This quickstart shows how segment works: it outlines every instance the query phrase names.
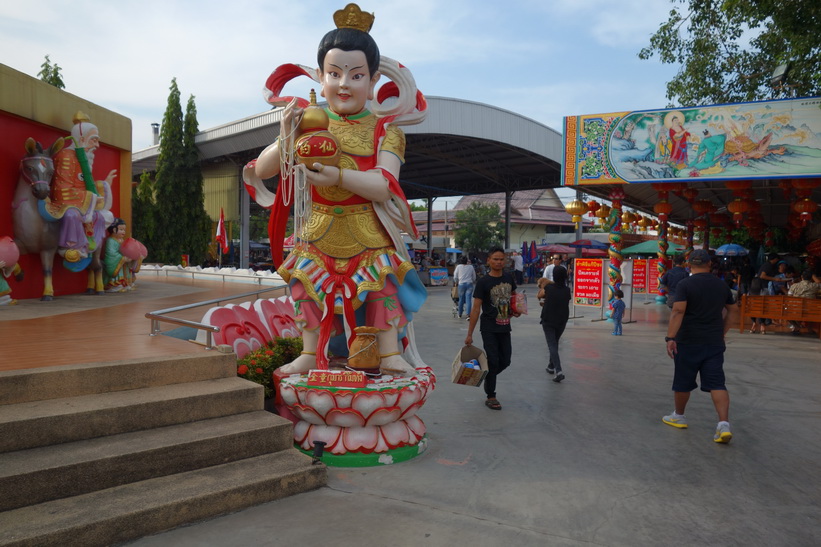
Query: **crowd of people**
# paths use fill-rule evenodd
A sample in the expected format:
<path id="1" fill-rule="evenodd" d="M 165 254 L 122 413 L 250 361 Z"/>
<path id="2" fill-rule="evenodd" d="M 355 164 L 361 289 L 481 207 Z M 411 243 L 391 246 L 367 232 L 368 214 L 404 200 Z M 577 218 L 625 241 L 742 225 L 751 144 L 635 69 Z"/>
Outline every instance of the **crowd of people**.
<path id="1" fill-rule="evenodd" d="M 668 304 L 671 310 L 667 335 L 665 339 L 667 353 L 674 361 L 673 383 L 674 411 L 661 419 L 664 423 L 680 429 L 687 428 L 685 409 L 692 391 L 699 387 L 710 395 L 718 416 L 718 422 L 713 439 L 717 443 L 727 443 L 733 438 L 729 420 L 729 395 L 726 387 L 723 366 L 725 349 L 724 336 L 732 325 L 737 324 L 739 294 L 784 294 L 807 298 L 821 298 L 821 265 L 800 267 L 801 275 L 796 274 L 797 268 L 775 254 L 770 254 L 757 272 L 747 256 L 736 262 L 723 261 L 702 248 L 691 252 L 688 258 L 676 257 L 673 266 L 662 279 L 668 293 Z M 514 254 L 508 255 L 498 247 L 488 255 L 488 274 L 479 277 L 467 257 L 463 258 L 454 275 L 459 291 L 459 317 L 467 310 L 469 325 L 464 344 L 472 345 L 475 326 L 479 326 L 488 363 L 488 372 L 485 381 L 486 406 L 493 410 L 502 410 L 496 393 L 497 377 L 511 364 L 512 356 L 510 318 L 519 316 L 515 305 L 517 289 L 526 279 Z M 547 371 L 558 384 L 565 379 L 559 351 L 559 342 L 569 320 L 569 305 L 572 299 L 566 257 L 552 254 L 546 262 L 537 283 L 540 321 L 548 350 Z M 614 335 L 622 335 L 621 321 L 625 307 L 623 291 L 617 290 L 611 318 L 614 322 Z M 751 332 L 765 332 L 763 322 L 755 320 Z M 791 322 L 790 329 L 798 334 L 802 326 Z"/>
<path id="2" fill-rule="evenodd" d="M 729 284 L 737 280 L 735 287 L 739 295 L 746 294 L 754 296 L 769 295 L 785 295 L 806 298 L 821 298 L 821 265 L 817 265 L 814 269 L 806 265 L 798 275 L 796 268 L 781 258 L 775 252 L 767 255 L 766 260 L 755 273 L 748 260 L 744 262 L 738 272 L 737 276 L 732 273 L 727 278 Z M 766 334 L 768 326 L 772 324 L 772 320 L 764 318 L 753 318 L 750 333 Z M 794 321 L 787 324 L 794 335 L 799 335 L 802 329 L 801 325 Z"/>

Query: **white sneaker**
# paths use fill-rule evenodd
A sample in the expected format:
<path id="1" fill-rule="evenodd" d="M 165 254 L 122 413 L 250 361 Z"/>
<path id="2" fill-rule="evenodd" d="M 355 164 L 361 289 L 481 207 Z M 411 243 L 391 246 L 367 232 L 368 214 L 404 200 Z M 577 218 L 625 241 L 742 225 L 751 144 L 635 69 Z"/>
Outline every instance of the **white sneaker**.
<path id="1" fill-rule="evenodd" d="M 688 428 L 686 417 L 683 415 L 677 416 L 674 411 L 671 415 L 663 416 L 663 422 L 674 427 L 679 428 Z"/>
<path id="2" fill-rule="evenodd" d="M 732 438 L 732 434 L 729 422 L 719 422 L 717 426 L 716 431 L 714 437 L 714 442 L 719 443 L 729 443 Z"/>

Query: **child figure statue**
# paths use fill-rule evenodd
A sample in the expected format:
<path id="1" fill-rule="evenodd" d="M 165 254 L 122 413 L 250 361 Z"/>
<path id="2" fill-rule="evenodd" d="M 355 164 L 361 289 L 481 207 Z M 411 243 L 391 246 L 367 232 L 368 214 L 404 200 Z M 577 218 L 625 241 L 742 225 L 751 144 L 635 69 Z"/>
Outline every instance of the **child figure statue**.
<path id="1" fill-rule="evenodd" d="M 13 240 L 9 236 L 0 237 L 0 278 L 0 305 L 14 305 L 18 302 L 11 298 L 11 289 L 6 279 L 13 275 L 17 281 L 22 281 L 23 277 L 22 269 L 17 262 L 19 259 L 19 250 Z"/>
<path id="2" fill-rule="evenodd" d="M 304 349 L 300 357 L 282 368 L 283 373 L 302 373 L 314 368 L 327 369 L 330 338 L 343 334 L 349 348 L 357 326 L 375 327 L 382 373 L 411 376 L 417 367 L 425 367 L 415 348 L 411 315 L 419 309 L 427 296 L 401 238 L 400 231 L 417 235 L 406 199 L 398 181 L 405 150 L 405 134 L 396 126 L 418 123 L 424 119 L 426 104 L 409 71 L 390 58 L 380 57 L 378 47 L 369 33 L 374 17 L 351 4 L 333 14 L 337 28 L 325 34 L 318 48 L 318 70 L 292 65 L 281 65 L 266 82 L 268 103 L 285 106 L 279 138 L 243 169 L 246 187 L 259 204 L 272 209 L 269 233 L 274 260 L 282 256 L 281 246 L 290 205 L 294 204 L 296 244 L 294 249 L 277 270 L 289 284 L 295 305 L 295 318 L 302 331 Z M 296 143 L 301 135 L 300 122 L 306 110 L 307 101 L 278 96 L 287 81 L 298 75 L 310 76 L 321 84 L 321 96 L 327 100 L 329 143 L 339 143 L 338 159 L 304 165 L 294 160 Z M 276 196 L 267 191 L 261 181 L 279 175 L 281 179 Z M 383 73 L 392 81 L 381 88 L 374 102 L 374 88 Z M 389 96 L 392 100 L 387 107 L 382 104 Z"/>

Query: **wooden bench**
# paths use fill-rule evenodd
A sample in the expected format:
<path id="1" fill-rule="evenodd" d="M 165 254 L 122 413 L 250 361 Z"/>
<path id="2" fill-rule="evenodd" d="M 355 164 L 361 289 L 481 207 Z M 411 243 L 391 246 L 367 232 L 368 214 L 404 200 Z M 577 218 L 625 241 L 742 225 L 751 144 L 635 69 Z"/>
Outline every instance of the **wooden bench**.
<path id="1" fill-rule="evenodd" d="M 781 322 L 784 327 L 787 321 L 805 322 L 809 328 L 821 337 L 821 299 L 814 299 L 795 297 L 783 295 L 773 296 L 757 296 L 743 295 L 741 301 L 741 308 L 739 328 L 740 332 L 744 331 L 751 318 L 763 318 Z"/>

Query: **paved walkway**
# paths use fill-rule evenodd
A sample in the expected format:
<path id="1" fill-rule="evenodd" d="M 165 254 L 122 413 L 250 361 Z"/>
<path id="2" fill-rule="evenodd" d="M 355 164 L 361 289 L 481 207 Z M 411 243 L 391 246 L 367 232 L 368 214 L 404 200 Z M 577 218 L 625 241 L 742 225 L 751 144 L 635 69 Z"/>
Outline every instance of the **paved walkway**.
<path id="1" fill-rule="evenodd" d="M 485 408 L 483 390 L 449 383 L 450 362 L 465 338 L 466 323 L 452 318 L 449 288 L 431 288 L 429 301 L 416 322 L 421 352 L 440 377 L 437 389 L 419 414 L 428 426 L 429 450 L 415 460 L 387 467 L 356 469 L 330 468 L 328 487 L 133 542 L 138 546 L 225 546 L 321 544 L 338 546 L 403 545 L 459 546 L 635 545 L 817 545 L 821 532 L 821 343 L 811 336 L 728 334 L 727 370 L 734 438 L 728 446 L 712 443 L 716 417 L 708 394 L 695 391 L 688 408 L 689 430 L 680 430 L 662 424 L 661 416 L 672 411 L 672 363 L 665 353 L 667 306 L 637 302 L 633 323 L 624 325 L 624 337 L 612 337 L 610 323 L 592 320 L 598 313 L 590 308 L 576 308 L 588 317 L 571 320 L 560 346 L 567 381 L 555 385 L 544 371 L 546 347 L 536 314 L 514 321 L 514 365 L 498 378 L 498 396 L 504 407 L 500 413 Z"/>

